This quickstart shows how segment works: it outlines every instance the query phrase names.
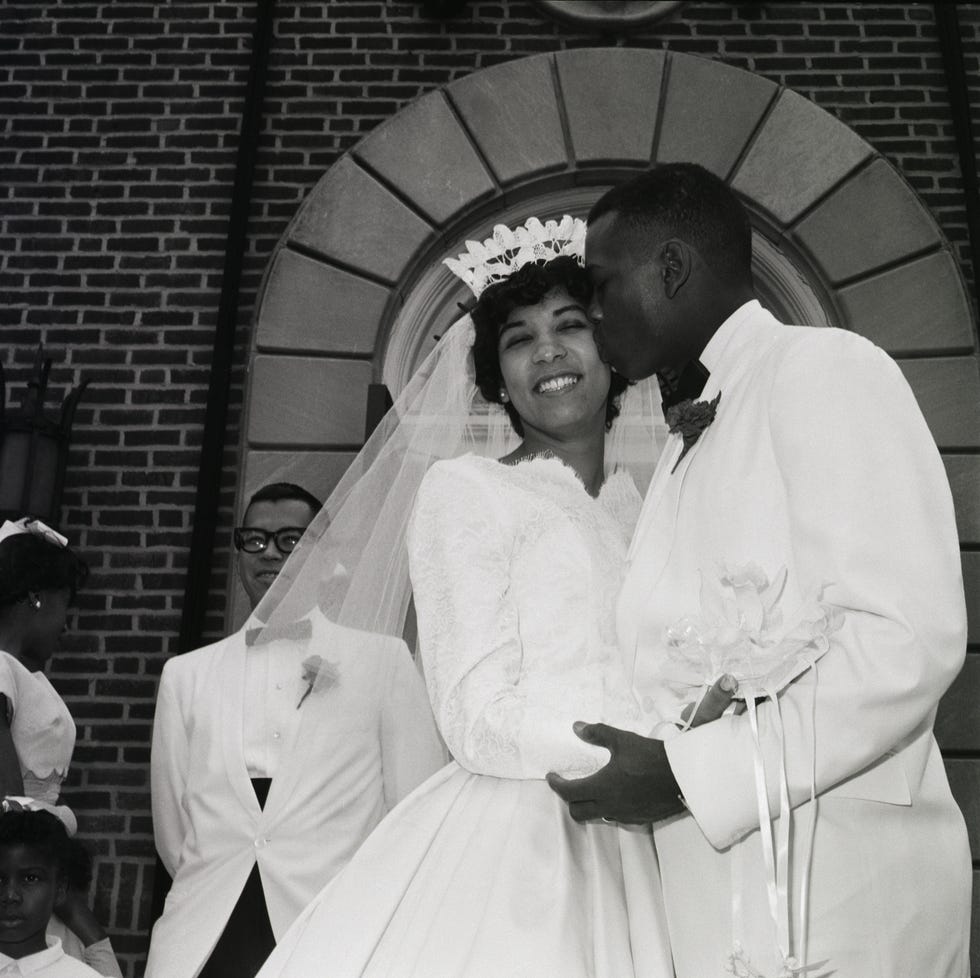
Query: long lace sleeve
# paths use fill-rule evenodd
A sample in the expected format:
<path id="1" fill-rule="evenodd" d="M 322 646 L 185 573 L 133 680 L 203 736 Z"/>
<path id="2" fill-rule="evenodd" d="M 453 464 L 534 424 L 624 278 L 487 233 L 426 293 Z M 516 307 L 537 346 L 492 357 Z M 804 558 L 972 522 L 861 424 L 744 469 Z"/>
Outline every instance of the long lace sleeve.
<path id="1" fill-rule="evenodd" d="M 588 669 L 584 650 L 574 656 L 583 668 L 550 671 L 547 648 L 536 669 L 528 666 L 540 649 L 524 647 L 541 632 L 520 621 L 521 584 L 515 584 L 514 552 L 520 543 L 523 517 L 481 473 L 460 460 L 433 466 L 420 488 L 408 535 L 412 581 L 418 613 L 420 642 L 430 698 L 440 731 L 458 764 L 475 773 L 512 778 L 543 778 L 549 769 L 576 772 L 595 770 L 608 756 L 606 752 L 580 742 L 571 730 L 575 719 L 596 719 L 603 702 L 603 677 Z M 545 613 L 550 638 L 560 647 L 567 629 L 568 643 L 588 643 L 590 637 L 572 623 L 556 620 Z M 536 594 L 546 605 L 554 598 L 545 579 Z"/>

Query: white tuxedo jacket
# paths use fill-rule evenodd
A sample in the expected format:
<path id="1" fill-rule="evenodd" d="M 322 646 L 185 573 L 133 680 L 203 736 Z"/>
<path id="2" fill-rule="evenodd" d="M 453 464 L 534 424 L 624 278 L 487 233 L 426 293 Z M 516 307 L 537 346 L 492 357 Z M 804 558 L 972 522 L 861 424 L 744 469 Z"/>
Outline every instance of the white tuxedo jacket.
<path id="1" fill-rule="evenodd" d="M 952 799 L 932 729 L 937 702 L 961 667 L 965 654 L 966 622 L 959 550 L 950 493 L 940 457 L 910 390 L 895 363 L 869 342 L 847 331 L 781 325 L 755 301 L 738 309 L 712 338 L 701 359 L 711 373 L 702 399 L 722 393 L 715 420 L 671 474 L 681 450 L 680 436 L 671 436 L 644 503 L 618 608 L 619 641 L 640 693 L 671 719 L 678 705 L 657 673 L 665 658 L 664 629 L 685 615 L 699 616 L 700 574 L 715 574 L 718 563 L 758 563 L 771 577 L 785 565 L 788 576 L 782 607 L 790 615 L 808 590 L 829 582 L 823 599 L 844 610 L 844 624 L 815 670 L 798 677 L 780 696 L 794 829 L 791 887 L 798 895 L 806 834 L 814 806 L 809 803 L 814 735 L 817 808 L 810 897 L 808 961 L 826 961 L 835 978 L 962 978 L 968 974 L 970 862 L 963 818 Z M 735 941 L 740 939 L 757 970 L 770 978 L 778 971 L 765 887 L 748 716 L 729 716 L 669 739 L 667 753 L 690 813 L 654 826 L 678 978 L 717 978 Z M 759 709 L 766 772 L 776 772 L 778 747 L 769 703 Z M 768 776 L 771 811 L 779 812 L 777 777 Z"/>
<path id="2" fill-rule="evenodd" d="M 423 684 L 404 643 L 395 639 L 339 627 L 317 615 L 311 640 L 296 644 L 296 678 L 301 686 L 301 661 L 314 652 L 339 665 L 338 683 L 307 696 L 292 744 L 286 744 L 264 808 L 259 807 L 243 756 L 244 629 L 222 641 L 167 661 L 161 677 L 154 724 L 151 760 L 153 825 L 157 849 L 174 882 L 151 940 L 146 978 L 193 978 L 206 962 L 227 921 L 254 864 L 258 862 L 272 930 L 278 940 L 309 901 L 341 869 L 388 810 L 446 762 Z"/>

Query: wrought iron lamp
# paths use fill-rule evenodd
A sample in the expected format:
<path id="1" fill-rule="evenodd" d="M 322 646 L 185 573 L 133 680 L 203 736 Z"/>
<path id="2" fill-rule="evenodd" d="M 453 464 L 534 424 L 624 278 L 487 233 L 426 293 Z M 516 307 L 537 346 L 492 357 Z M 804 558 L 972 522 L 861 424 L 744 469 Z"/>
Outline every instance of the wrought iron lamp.
<path id="1" fill-rule="evenodd" d="M 6 408 L 6 388 L 2 366 L 0 364 L 0 519 L 15 519 L 28 514 L 56 527 L 59 523 L 61 500 L 72 426 L 77 405 L 88 383 L 86 379 L 68 393 L 61 406 L 60 417 L 51 417 L 44 412 L 44 404 L 52 360 L 43 356 L 43 345 L 39 345 L 33 372 L 18 408 Z"/>

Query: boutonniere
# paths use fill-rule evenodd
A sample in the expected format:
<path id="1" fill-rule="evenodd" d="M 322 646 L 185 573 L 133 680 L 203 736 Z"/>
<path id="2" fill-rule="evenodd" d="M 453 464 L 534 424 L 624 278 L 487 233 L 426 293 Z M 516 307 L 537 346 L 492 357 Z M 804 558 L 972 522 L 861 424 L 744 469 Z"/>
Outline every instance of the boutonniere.
<path id="1" fill-rule="evenodd" d="M 667 408 L 665 416 L 670 434 L 680 433 L 683 439 L 683 449 L 671 472 L 672 474 L 688 452 L 714 420 L 721 395 L 720 390 L 713 400 L 709 401 L 686 399 Z"/>
<path id="2" fill-rule="evenodd" d="M 302 661 L 302 679 L 307 685 L 297 705 L 297 710 L 301 707 L 307 698 L 312 692 L 330 688 L 336 685 L 339 680 L 339 671 L 337 665 L 318 655 L 312 655 Z"/>

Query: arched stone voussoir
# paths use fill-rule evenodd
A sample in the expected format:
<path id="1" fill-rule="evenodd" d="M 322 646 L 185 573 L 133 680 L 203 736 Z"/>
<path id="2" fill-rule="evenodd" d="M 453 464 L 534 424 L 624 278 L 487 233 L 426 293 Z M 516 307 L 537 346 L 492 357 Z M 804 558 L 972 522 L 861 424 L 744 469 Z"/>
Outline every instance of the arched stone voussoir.
<path id="1" fill-rule="evenodd" d="M 251 447 L 312 448 L 359 446 L 363 441 L 367 401 L 367 391 L 372 379 L 372 364 L 366 361 L 312 357 L 258 354 L 251 363 L 247 441 Z"/>
<path id="2" fill-rule="evenodd" d="M 459 213 L 491 195 L 495 189 L 493 178 L 441 92 L 434 92 L 409 105 L 362 140 L 354 149 L 354 156 L 427 215 L 436 224 L 444 224 Z"/>
<path id="3" fill-rule="evenodd" d="M 555 58 L 574 157 L 578 164 L 618 162 L 647 164 L 651 161 L 665 58 L 664 52 L 638 49 L 599 49 L 570 50 L 557 54 Z"/>
<path id="4" fill-rule="evenodd" d="M 656 156 L 658 162 L 696 162 L 724 179 L 729 174 L 777 93 L 778 85 L 758 75 L 710 59 L 675 53 L 671 53 L 668 66 L 659 140 Z"/>
<path id="5" fill-rule="evenodd" d="M 317 184 L 304 202 L 293 225 L 287 231 L 287 242 L 315 252 L 327 260 L 392 284 L 398 281 L 420 248 L 435 229 L 347 155 L 337 161 Z"/>
<path id="6" fill-rule="evenodd" d="M 940 246 L 942 239 L 934 219 L 908 184 L 886 160 L 878 158 L 842 183 L 792 230 L 790 237 L 806 252 L 829 281 L 834 283 L 853 279 L 900 260 Z"/>
<path id="7" fill-rule="evenodd" d="M 778 225 L 784 227 L 792 223 L 808 208 L 862 162 L 872 155 L 872 148 L 860 136 L 829 113 L 795 92 L 783 89 L 733 178 L 733 186 Z"/>
<path id="8" fill-rule="evenodd" d="M 504 185 L 568 166 L 568 158 L 553 75 L 553 56 L 548 54 L 507 62 L 467 76 L 449 85 L 446 91 L 498 181 Z"/>
<path id="9" fill-rule="evenodd" d="M 962 568 L 967 607 L 968 631 L 968 643 L 973 644 L 980 644 L 980 552 L 972 551 L 963 551 L 961 555 Z M 980 901 L 976 900 L 980 893 L 980 887 L 975 890 L 975 907 L 980 912 Z M 977 873 L 977 882 L 980 883 L 980 873 Z"/>
<path id="10" fill-rule="evenodd" d="M 935 736 L 942 750 L 972 750 L 980 740 L 980 711 L 975 708 L 980 699 L 980 655 L 971 654 L 966 657 L 963 669 L 940 702 L 935 724 Z"/>
<path id="11" fill-rule="evenodd" d="M 972 356 L 920 358 L 897 361 L 913 392 L 939 449 L 951 451 L 980 448 L 980 375 L 978 375 L 976 358 Z"/>
<path id="12" fill-rule="evenodd" d="M 943 459 L 953 496 L 958 531 L 961 544 L 980 545 L 980 456 L 973 454 L 946 454 Z M 980 712 L 977 720 L 980 722 Z"/>
<path id="13" fill-rule="evenodd" d="M 929 352 L 971 352 L 973 341 L 970 326 L 970 307 L 956 260 L 946 248 L 864 278 L 837 291 L 836 304 L 844 318 L 839 324 L 866 337 L 893 355 Z"/>
<path id="14" fill-rule="evenodd" d="M 374 351 L 378 327 L 391 293 L 390 289 L 373 281 L 334 267 L 285 247 L 276 253 L 265 283 L 256 325 L 255 345 L 257 350 L 337 353 L 371 355 Z"/>
<path id="15" fill-rule="evenodd" d="M 248 454 L 243 480 L 243 494 L 246 499 L 263 486 L 275 482 L 289 482 L 302 486 L 323 501 L 329 496 L 355 457 L 355 452 L 323 449 L 299 451 L 256 450 Z"/>

